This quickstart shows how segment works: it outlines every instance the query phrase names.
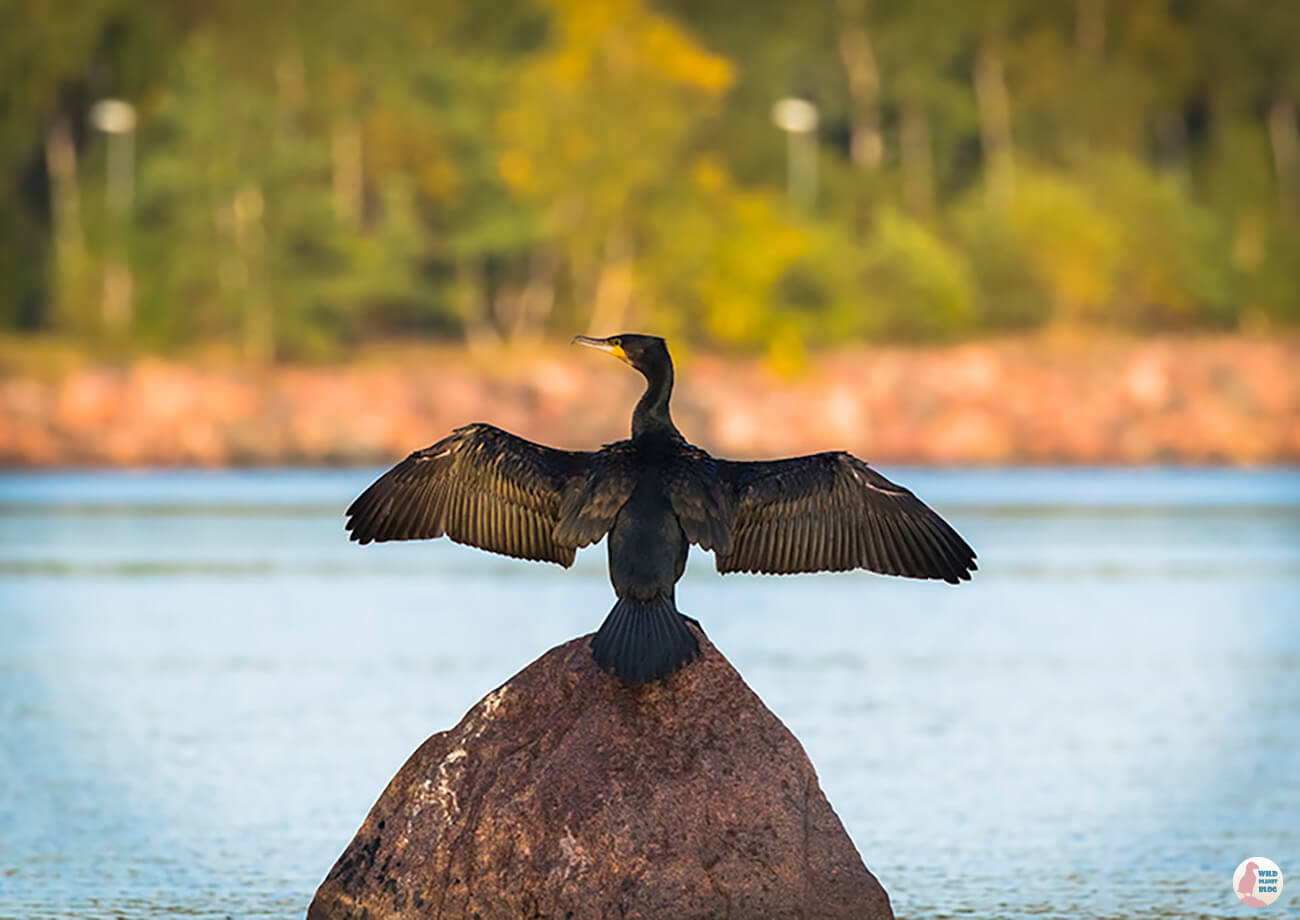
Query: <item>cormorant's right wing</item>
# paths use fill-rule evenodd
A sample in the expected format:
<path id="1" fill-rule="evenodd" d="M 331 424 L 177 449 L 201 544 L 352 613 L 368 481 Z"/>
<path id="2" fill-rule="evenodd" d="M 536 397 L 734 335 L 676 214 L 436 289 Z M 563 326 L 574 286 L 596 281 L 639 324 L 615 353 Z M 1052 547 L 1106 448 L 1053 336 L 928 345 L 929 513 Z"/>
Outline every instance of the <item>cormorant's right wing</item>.
<path id="1" fill-rule="evenodd" d="M 513 557 L 572 565 L 577 545 L 556 536 L 563 494 L 584 482 L 592 453 L 545 447 L 483 422 L 456 429 L 450 436 L 427 448 L 412 453 L 368 487 L 347 509 L 347 529 L 358 543 L 437 538 L 445 534 L 453 541 Z"/>
<path id="2" fill-rule="evenodd" d="M 864 568 L 878 573 L 949 581 L 968 580 L 976 567 L 974 552 L 955 530 L 910 491 L 890 481 L 847 452 L 828 452 L 806 456 L 759 462 L 716 460 L 720 479 L 732 489 L 735 505 L 730 553 L 715 555 L 718 572 L 757 572 L 779 574 Z"/>

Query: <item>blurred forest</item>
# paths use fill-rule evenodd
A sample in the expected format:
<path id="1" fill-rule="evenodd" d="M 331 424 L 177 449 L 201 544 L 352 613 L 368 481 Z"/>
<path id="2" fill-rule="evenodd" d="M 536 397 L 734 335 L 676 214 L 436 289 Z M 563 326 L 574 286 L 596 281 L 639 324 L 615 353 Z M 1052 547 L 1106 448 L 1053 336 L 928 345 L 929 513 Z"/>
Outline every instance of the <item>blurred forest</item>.
<path id="1" fill-rule="evenodd" d="M 797 356 L 805 347 L 851 341 L 933 341 L 1052 327 L 1141 332 L 1189 329 L 1270 331 L 1300 322 L 1300 4 L 1292 0 L 817 0 L 658 0 L 374 0 L 368 3 L 225 0 L 0 0 L 0 159 L 0 329 L 85 342 L 90 348 L 160 350 L 217 343 L 251 363 L 331 357 L 357 343 L 410 337 L 512 341 L 638 327 L 713 347 Z M 791 97 L 809 102 L 775 120 L 774 104 Z"/>

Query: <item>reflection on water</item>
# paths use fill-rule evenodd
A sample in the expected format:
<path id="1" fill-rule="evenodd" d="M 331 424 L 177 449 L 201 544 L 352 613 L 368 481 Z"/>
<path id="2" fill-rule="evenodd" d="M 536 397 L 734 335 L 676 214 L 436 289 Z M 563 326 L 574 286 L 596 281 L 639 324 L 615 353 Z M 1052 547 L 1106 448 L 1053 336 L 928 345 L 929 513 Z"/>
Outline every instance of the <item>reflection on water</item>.
<path id="1" fill-rule="evenodd" d="M 891 471 L 943 510 L 980 552 L 981 571 L 972 584 L 954 588 L 859 575 L 770 578 L 714 575 L 708 557 L 694 555 L 678 598 L 803 742 L 848 830 L 904 916 L 1239 917 L 1230 874 L 1242 857 L 1265 854 L 1300 875 L 1300 472 L 1076 471 Z M 573 571 L 500 559 L 443 542 L 360 548 L 345 541 L 338 512 L 369 479 L 370 471 L 279 471 L 253 473 L 7 474 L 0 485 L 0 917 L 297 916 L 385 783 L 424 736 L 451 725 L 485 692 L 554 644 L 595 628 L 612 602 L 601 548 L 581 553 Z M 1282 915 L 1300 904 L 1289 885 L 1269 911 Z"/>

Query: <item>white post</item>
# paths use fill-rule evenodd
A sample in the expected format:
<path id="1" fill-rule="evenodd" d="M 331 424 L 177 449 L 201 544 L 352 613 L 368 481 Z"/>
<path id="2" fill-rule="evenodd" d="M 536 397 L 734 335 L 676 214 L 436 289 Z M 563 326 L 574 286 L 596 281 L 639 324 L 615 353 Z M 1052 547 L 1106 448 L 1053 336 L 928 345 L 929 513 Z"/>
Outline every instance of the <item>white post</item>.
<path id="1" fill-rule="evenodd" d="M 772 112 L 773 123 L 787 134 L 787 191 L 789 203 L 794 210 L 808 211 L 816 200 L 818 182 L 816 130 L 818 125 L 818 111 L 815 105 L 807 100 L 794 97 L 787 97 L 775 102 Z"/>
<path id="2" fill-rule="evenodd" d="M 102 300 L 102 319 L 107 330 L 115 334 L 125 332 L 130 326 L 132 315 L 133 280 L 126 251 L 126 238 L 134 190 L 134 134 L 136 126 L 136 113 L 133 106 L 121 100 L 105 99 L 94 104 L 90 111 L 90 120 L 95 127 L 107 135 L 106 180 L 106 204 L 114 234 L 118 237 L 107 249 L 110 254 L 105 261 Z"/>

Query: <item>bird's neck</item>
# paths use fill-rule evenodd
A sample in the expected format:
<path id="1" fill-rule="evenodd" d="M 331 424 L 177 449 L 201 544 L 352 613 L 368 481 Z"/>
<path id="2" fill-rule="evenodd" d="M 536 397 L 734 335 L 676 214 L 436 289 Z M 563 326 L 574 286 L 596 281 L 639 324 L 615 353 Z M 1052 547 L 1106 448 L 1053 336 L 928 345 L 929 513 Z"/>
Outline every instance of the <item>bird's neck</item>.
<path id="1" fill-rule="evenodd" d="M 671 418 L 669 405 L 673 386 L 673 371 L 670 364 L 664 371 L 647 376 L 647 388 L 635 408 L 632 417 L 632 436 L 636 437 L 643 434 L 659 431 L 668 431 L 675 435 L 679 434 Z"/>

